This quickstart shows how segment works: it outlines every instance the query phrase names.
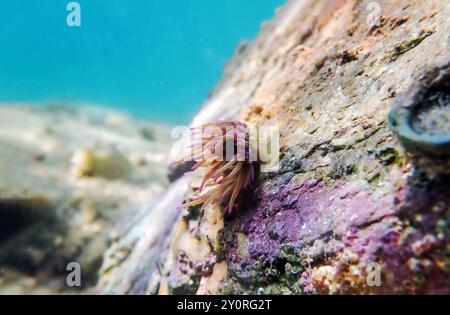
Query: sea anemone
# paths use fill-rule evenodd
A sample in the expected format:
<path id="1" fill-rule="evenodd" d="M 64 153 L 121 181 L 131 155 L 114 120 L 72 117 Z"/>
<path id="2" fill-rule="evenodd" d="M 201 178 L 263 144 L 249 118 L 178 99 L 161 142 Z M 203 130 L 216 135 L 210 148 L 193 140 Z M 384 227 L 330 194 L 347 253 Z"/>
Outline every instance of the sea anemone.
<path id="1" fill-rule="evenodd" d="M 210 204 L 222 205 L 227 209 L 228 213 L 232 212 L 237 203 L 242 191 L 249 191 L 255 182 L 258 170 L 258 160 L 255 143 L 250 136 L 250 130 L 247 125 L 241 122 L 233 121 L 224 121 L 204 125 L 190 129 L 193 140 L 191 147 L 191 160 L 195 160 L 196 162 L 192 169 L 194 171 L 202 168 L 205 172 L 199 189 L 199 197 L 183 205 L 187 207 L 193 206 L 201 204 L 205 207 Z"/>

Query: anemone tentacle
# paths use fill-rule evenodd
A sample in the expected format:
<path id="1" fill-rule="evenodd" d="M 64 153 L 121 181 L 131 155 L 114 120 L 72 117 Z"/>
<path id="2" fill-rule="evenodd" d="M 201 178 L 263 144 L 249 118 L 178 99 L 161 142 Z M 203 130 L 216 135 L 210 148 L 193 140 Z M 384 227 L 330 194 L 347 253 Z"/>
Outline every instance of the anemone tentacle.
<path id="1" fill-rule="evenodd" d="M 256 178 L 256 172 L 255 168 L 259 161 L 250 161 L 250 157 L 254 154 L 256 149 L 252 146 L 250 139 L 248 126 L 242 122 L 234 121 L 222 121 L 224 122 L 210 123 L 197 127 L 191 128 L 191 136 L 194 142 L 190 147 L 194 156 L 196 163 L 192 168 L 193 172 L 199 169 L 204 169 L 204 174 L 199 190 L 199 196 L 193 200 L 184 204 L 185 208 L 201 204 L 203 208 L 210 204 L 222 205 L 228 212 L 232 212 L 238 201 L 241 191 L 250 189 Z M 210 132 L 213 127 L 216 132 Z M 227 152 L 230 148 L 233 152 Z M 206 192 L 203 191 L 208 188 Z"/>

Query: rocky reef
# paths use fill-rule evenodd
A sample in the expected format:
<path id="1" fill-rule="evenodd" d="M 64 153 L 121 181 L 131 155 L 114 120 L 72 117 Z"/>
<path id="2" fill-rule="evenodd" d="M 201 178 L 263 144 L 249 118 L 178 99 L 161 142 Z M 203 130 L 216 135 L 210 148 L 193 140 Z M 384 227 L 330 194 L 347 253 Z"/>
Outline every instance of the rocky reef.
<path id="1" fill-rule="evenodd" d="M 450 249 L 448 225 L 450 221 L 449 124 L 449 26 L 450 5 L 444 1 L 407 0 L 391 1 L 340 0 L 336 1 L 299 0 L 290 2 L 278 11 L 274 21 L 264 24 L 261 34 L 255 41 L 240 46 L 225 71 L 225 75 L 193 122 L 193 126 L 221 120 L 239 120 L 256 127 L 271 123 L 280 126 L 280 168 L 276 171 L 262 173 L 248 204 L 229 216 L 224 216 L 224 210 L 214 206 L 181 208 L 182 202 L 196 196 L 201 178 L 185 171 L 190 167 L 175 168 L 171 175 L 172 182 L 162 198 L 134 214 L 134 224 L 127 221 L 122 225 L 105 257 L 97 290 L 102 293 L 153 294 L 348 294 L 381 293 L 389 294 L 450 293 Z M 172 155 L 176 156 L 180 149 L 175 145 Z"/>
<path id="2" fill-rule="evenodd" d="M 168 183 L 165 165 L 170 146 L 169 128 L 145 122 L 137 122 L 121 113 L 99 108 L 75 108 L 61 105 L 37 106 L 1 104 L 0 110 L 0 294 L 34 294 L 89 293 L 96 284 L 104 253 L 109 246 L 108 239 L 114 235 L 113 227 L 119 222 L 126 219 L 137 208 L 159 195 Z M 67 265 L 72 262 L 79 263 L 81 270 L 81 287 L 66 286 Z"/>

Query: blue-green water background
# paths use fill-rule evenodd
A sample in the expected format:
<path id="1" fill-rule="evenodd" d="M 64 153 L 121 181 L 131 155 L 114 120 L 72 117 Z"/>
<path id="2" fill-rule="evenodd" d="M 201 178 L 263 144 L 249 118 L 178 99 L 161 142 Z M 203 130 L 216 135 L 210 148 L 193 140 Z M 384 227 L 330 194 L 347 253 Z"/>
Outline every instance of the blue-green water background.
<path id="1" fill-rule="evenodd" d="M 121 109 L 141 118 L 172 124 L 189 122 L 220 78 L 227 61 L 233 56 L 236 47 L 241 41 L 254 39 L 259 32 L 261 23 L 273 17 L 275 9 L 284 4 L 286 0 L 80 0 L 82 27 L 69 28 L 66 23 L 68 0 L 13 0 L 0 2 L 0 102 L 25 102 L 44 103 L 65 102 L 74 104 L 89 103 Z"/>

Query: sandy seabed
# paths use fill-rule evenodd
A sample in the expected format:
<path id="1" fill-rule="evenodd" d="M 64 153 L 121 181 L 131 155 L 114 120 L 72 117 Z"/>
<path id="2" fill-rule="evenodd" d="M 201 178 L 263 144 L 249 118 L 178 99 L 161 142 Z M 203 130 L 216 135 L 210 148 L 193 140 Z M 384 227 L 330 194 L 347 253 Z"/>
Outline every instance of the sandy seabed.
<path id="1" fill-rule="evenodd" d="M 114 226 L 121 219 L 129 215 L 138 206 L 155 198 L 168 184 L 165 164 L 172 141 L 169 127 L 135 120 L 124 114 L 104 108 L 88 107 L 11 105 L 3 104 L 0 110 L 0 294 L 40 294 L 89 292 L 95 282 L 109 238 L 114 236 Z M 66 285 L 67 266 L 68 262 L 78 262 L 83 268 L 83 282 L 81 288 L 71 288 Z"/>

